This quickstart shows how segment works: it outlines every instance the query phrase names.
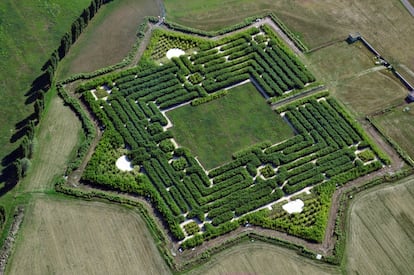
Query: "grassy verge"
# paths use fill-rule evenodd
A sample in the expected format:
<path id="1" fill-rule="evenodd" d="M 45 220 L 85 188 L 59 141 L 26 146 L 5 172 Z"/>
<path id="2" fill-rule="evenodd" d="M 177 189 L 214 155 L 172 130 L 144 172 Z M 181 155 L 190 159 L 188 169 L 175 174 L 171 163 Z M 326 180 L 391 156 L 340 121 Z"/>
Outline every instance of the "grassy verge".
<path id="1" fill-rule="evenodd" d="M 233 153 L 253 144 L 268 140 L 273 143 L 279 142 L 293 136 L 293 131 L 283 119 L 273 112 L 271 110 L 264 99 L 251 83 L 228 90 L 230 92 L 224 97 L 195 107 L 190 105 L 173 110 L 167 113 L 174 125 L 172 129 L 173 133 L 179 144 L 190 149 L 199 159 L 206 169 L 210 169 L 230 160 Z"/>
<path id="2" fill-rule="evenodd" d="M 32 163 L 30 175 L 25 179 L 21 183 L 26 191 L 30 191 L 52 189 L 51 183 L 54 176 L 62 173 L 67 165 L 67 160 L 73 155 L 76 145 L 79 144 L 84 137 L 80 121 L 69 107 L 64 106 L 62 99 L 53 92 L 47 112 L 42 119 L 41 124 L 38 130 L 36 152 L 35 156 L 31 161 Z"/>

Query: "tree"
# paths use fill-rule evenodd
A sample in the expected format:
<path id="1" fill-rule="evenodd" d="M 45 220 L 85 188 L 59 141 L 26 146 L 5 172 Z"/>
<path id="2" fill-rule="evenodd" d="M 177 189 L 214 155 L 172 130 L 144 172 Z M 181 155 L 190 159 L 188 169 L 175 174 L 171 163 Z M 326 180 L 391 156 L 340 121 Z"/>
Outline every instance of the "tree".
<path id="1" fill-rule="evenodd" d="M 27 174 L 29 170 L 31 165 L 31 161 L 27 158 L 23 158 L 19 160 L 21 167 L 21 177 L 25 177 Z"/>
<path id="2" fill-rule="evenodd" d="M 71 34 L 67 33 L 65 33 L 61 40 L 61 44 L 58 50 L 59 54 L 60 61 L 61 60 L 62 60 L 65 55 L 66 55 L 69 50 L 72 43 L 72 41 Z"/>
<path id="3" fill-rule="evenodd" d="M 13 165 L 15 169 L 16 177 L 16 178 L 18 182 L 22 177 L 22 170 L 21 161 L 22 160 L 18 159 L 17 160 L 13 162 Z"/>
<path id="4" fill-rule="evenodd" d="M 56 49 L 51 55 L 50 60 L 50 64 L 52 67 L 54 71 L 56 71 L 59 60 L 59 55 Z"/>
<path id="5" fill-rule="evenodd" d="M 54 75 L 55 71 L 54 71 L 52 66 L 50 65 L 49 65 L 46 70 L 44 74 L 45 76 L 45 82 L 43 87 L 46 88 L 50 88 L 51 85 L 53 81 L 54 77 Z"/>
<path id="6" fill-rule="evenodd" d="M 90 17 L 93 18 L 97 11 L 97 6 L 95 1 L 92 1 L 89 7 Z"/>
<path id="7" fill-rule="evenodd" d="M 27 136 L 29 140 L 32 140 L 34 138 L 35 128 L 35 122 L 34 120 L 30 120 L 27 126 Z"/>
<path id="8" fill-rule="evenodd" d="M 21 143 L 20 147 L 21 145 L 22 152 L 24 157 L 29 157 L 30 153 L 30 142 L 28 136 L 24 136 L 22 139 Z"/>
<path id="9" fill-rule="evenodd" d="M 41 116 L 44 109 L 44 100 L 39 98 L 35 101 L 34 106 L 34 113 L 36 117 L 38 120 L 39 122 L 41 117 Z"/>
<path id="10" fill-rule="evenodd" d="M 74 21 L 71 28 L 72 38 L 72 43 L 76 43 L 75 42 L 79 36 L 80 36 L 81 32 L 80 20 L 78 19 Z"/>
<path id="11" fill-rule="evenodd" d="M 85 10 L 84 8 L 82 15 L 80 16 L 84 19 L 85 25 L 87 25 L 91 18 L 89 9 L 87 7 Z"/>

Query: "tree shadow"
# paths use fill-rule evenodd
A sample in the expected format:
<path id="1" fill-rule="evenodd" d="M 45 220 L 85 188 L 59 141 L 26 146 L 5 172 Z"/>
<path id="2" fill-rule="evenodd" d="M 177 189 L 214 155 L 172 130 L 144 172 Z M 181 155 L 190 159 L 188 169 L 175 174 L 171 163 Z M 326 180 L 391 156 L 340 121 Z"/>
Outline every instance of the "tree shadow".
<path id="1" fill-rule="evenodd" d="M 15 166 L 12 164 L 10 164 L 4 168 L 1 172 L 0 177 L 0 181 L 3 185 L 0 189 L 0 197 L 1 197 L 11 190 L 16 186 L 18 182 L 16 170 Z"/>
<path id="2" fill-rule="evenodd" d="M 25 127 L 23 128 L 22 128 L 18 130 L 11 136 L 10 141 L 11 143 L 15 143 L 16 142 L 22 138 L 27 134 L 28 130 L 28 129 L 29 128 Z"/>
<path id="3" fill-rule="evenodd" d="M 15 125 L 15 129 L 18 130 L 23 128 L 27 126 L 31 120 L 32 120 L 36 119 L 36 115 L 33 113 L 31 114 L 22 120 L 16 123 Z"/>
<path id="4" fill-rule="evenodd" d="M 23 156 L 23 152 L 20 146 L 19 147 L 15 149 L 7 155 L 1 160 L 1 164 L 4 168 L 5 167 L 11 164 L 16 160 L 22 157 Z"/>
<path id="5" fill-rule="evenodd" d="M 39 91 L 45 90 L 43 91 L 49 90 L 50 86 L 50 82 L 49 73 L 46 71 L 40 75 L 32 82 L 31 87 L 25 94 L 26 98 L 25 103 L 27 105 L 33 103 L 39 96 Z"/>
<path id="6" fill-rule="evenodd" d="M 28 127 L 30 121 L 35 120 L 36 120 L 36 115 L 33 113 L 21 121 L 17 123 L 16 124 L 16 132 L 11 136 L 10 141 L 11 143 L 15 143 L 25 135 L 27 134 L 29 128 Z"/>

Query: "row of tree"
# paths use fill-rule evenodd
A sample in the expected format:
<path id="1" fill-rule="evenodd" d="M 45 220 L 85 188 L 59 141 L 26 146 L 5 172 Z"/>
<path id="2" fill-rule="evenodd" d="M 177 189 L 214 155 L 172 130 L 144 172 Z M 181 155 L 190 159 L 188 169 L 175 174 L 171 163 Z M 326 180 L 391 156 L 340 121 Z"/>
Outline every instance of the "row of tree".
<path id="1" fill-rule="evenodd" d="M 34 102 L 34 113 L 27 121 L 25 128 L 25 134 L 22 138 L 19 153 L 15 156 L 18 158 L 14 162 L 16 180 L 18 181 L 27 174 L 31 164 L 30 160 L 32 157 L 37 142 L 35 137 L 36 125 L 40 122 L 45 106 L 45 93 L 51 88 L 58 65 L 58 64 L 65 56 L 69 50 L 70 46 L 76 41 L 88 23 L 98 11 L 101 6 L 110 1 L 106 0 L 92 0 L 88 8 L 85 8 L 78 18 L 73 23 L 70 31 L 64 34 L 60 42 L 60 45 L 57 50 L 53 51 L 48 60 L 42 68 L 43 74 L 34 81 L 32 85 L 32 91 L 30 100 Z"/>

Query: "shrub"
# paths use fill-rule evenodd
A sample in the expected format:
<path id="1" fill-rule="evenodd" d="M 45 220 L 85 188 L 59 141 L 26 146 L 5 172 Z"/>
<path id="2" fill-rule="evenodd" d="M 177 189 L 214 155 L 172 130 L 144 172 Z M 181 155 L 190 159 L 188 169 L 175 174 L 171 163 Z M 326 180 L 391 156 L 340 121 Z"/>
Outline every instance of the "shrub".
<path id="1" fill-rule="evenodd" d="M 268 164 L 267 165 L 260 169 L 260 173 L 266 178 L 269 178 L 275 175 L 275 172 L 272 166 Z"/>
<path id="2" fill-rule="evenodd" d="M 203 77 L 197 72 L 198 73 L 192 74 L 190 75 L 188 79 L 193 85 L 198 84 L 203 81 Z"/>
<path id="3" fill-rule="evenodd" d="M 188 235 L 193 235 L 198 232 L 200 231 L 200 229 L 197 223 L 195 222 L 191 222 L 186 224 L 185 223 L 184 228 L 185 230 Z"/>
<path id="4" fill-rule="evenodd" d="M 163 140 L 159 143 L 159 147 L 162 151 L 166 153 L 171 152 L 174 150 L 175 146 L 171 140 L 169 139 L 165 139 Z"/>
<path id="5" fill-rule="evenodd" d="M 375 159 L 375 155 L 371 150 L 367 149 L 365 149 L 365 150 L 359 153 L 358 154 L 359 159 L 364 162 L 366 162 L 371 161 Z"/>

